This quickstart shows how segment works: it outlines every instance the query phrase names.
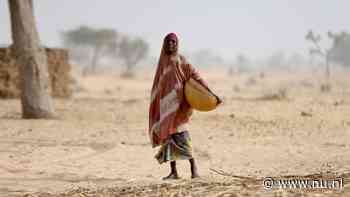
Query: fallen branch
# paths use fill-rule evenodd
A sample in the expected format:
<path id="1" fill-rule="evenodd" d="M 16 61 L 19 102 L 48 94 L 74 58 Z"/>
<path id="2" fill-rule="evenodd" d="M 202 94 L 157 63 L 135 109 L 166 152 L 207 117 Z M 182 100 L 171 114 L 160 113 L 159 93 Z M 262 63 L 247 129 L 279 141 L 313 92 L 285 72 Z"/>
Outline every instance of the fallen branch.
<path id="1" fill-rule="evenodd" d="M 253 181 L 258 181 L 263 180 L 256 177 L 248 177 L 237 175 L 235 175 L 231 173 L 226 172 L 222 170 L 218 170 L 211 168 L 210 169 L 210 170 L 220 175 L 225 176 L 231 177 L 233 178 L 246 180 Z"/>

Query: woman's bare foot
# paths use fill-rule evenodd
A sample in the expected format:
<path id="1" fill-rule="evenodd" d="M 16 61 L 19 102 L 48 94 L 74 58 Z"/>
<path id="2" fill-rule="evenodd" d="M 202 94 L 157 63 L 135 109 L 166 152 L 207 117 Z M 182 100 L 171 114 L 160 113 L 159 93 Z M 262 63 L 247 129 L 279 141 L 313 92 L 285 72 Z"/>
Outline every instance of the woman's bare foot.
<path id="1" fill-rule="evenodd" d="M 192 179 L 197 178 L 199 178 L 200 177 L 198 173 L 197 167 L 194 159 L 192 158 L 188 161 L 190 161 L 191 167 L 191 175 L 192 173 L 191 177 Z"/>
<path id="2" fill-rule="evenodd" d="M 196 173 L 194 174 L 192 174 L 191 177 L 192 179 L 199 178 L 201 177 Z"/>
<path id="3" fill-rule="evenodd" d="M 177 173 L 171 173 L 167 176 L 162 178 L 164 179 L 162 180 L 175 180 L 180 178 Z"/>
<path id="4" fill-rule="evenodd" d="M 170 164 L 171 171 L 169 175 L 165 177 L 163 177 L 163 180 L 172 180 L 181 178 L 178 176 L 176 165 L 176 161 L 171 161 Z"/>

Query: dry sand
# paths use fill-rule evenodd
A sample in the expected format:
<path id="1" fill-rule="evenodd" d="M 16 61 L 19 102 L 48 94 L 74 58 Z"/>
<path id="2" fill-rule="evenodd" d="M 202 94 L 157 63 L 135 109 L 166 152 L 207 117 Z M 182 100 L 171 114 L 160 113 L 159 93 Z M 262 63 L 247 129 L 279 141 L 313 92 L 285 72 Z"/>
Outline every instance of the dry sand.
<path id="1" fill-rule="evenodd" d="M 193 116 L 190 125 L 190 131 L 197 160 L 202 178 L 195 180 L 190 179 L 189 163 L 181 160 L 178 165 L 182 179 L 178 181 L 161 181 L 161 177 L 168 173 L 168 165 L 159 165 L 153 157 L 157 150 L 151 148 L 147 134 L 149 94 L 152 81 L 151 74 L 133 79 L 122 79 L 115 74 L 95 76 L 79 79 L 79 91 L 70 100 L 55 100 L 56 111 L 60 118 L 56 120 L 21 120 L 19 100 L 0 100 L 0 196 L 83 196 L 280 196 L 303 196 L 349 195 L 350 149 L 350 80 L 345 73 L 333 77 L 333 90 L 329 93 L 321 93 L 319 87 L 322 77 L 311 73 L 297 74 L 271 73 L 262 78 L 258 74 L 245 74 L 229 77 L 224 73 L 202 71 L 203 76 L 217 93 L 223 97 L 224 104 L 214 111 L 206 113 L 196 112 Z M 345 189 L 328 191 L 285 190 L 265 190 L 262 184 L 263 177 L 280 177 L 303 176 L 311 178 L 328 177 L 343 177 Z M 223 171 L 231 174 L 221 175 L 210 169 Z"/>

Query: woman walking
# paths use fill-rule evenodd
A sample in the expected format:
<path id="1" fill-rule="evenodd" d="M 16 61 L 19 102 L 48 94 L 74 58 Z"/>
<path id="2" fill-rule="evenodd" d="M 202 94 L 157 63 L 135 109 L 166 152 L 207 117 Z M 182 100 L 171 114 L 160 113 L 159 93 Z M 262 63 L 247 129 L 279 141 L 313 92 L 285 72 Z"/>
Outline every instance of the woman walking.
<path id="1" fill-rule="evenodd" d="M 184 94 L 184 84 L 188 79 L 192 78 L 208 89 L 207 83 L 200 77 L 198 72 L 186 60 L 183 56 L 178 53 L 179 43 L 178 38 L 175 33 L 170 33 L 164 38 L 163 45 L 153 83 L 151 95 L 151 99 L 149 111 L 149 135 L 153 147 L 161 146 L 155 157 L 160 164 L 170 161 L 170 174 L 162 179 L 178 179 L 179 177 L 176 166 L 176 160 L 189 160 L 191 168 L 192 178 L 200 177 L 199 176 L 195 160 L 192 154 L 191 140 L 187 128 L 187 124 L 192 113 L 192 109 L 186 101 Z M 218 98 L 219 103 L 222 101 Z"/>

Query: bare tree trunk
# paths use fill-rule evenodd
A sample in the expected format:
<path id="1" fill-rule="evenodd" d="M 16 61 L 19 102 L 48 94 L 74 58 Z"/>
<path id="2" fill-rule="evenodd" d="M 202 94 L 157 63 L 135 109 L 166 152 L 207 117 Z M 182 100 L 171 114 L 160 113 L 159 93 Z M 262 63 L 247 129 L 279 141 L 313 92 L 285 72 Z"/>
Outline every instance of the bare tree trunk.
<path id="1" fill-rule="evenodd" d="M 324 56 L 325 58 L 325 83 L 321 85 L 321 91 L 323 92 L 327 92 L 331 91 L 330 74 L 330 66 L 329 57 L 329 53 L 330 52 L 326 51 Z"/>
<path id="2" fill-rule="evenodd" d="M 21 91 L 22 118 L 52 118 L 54 115 L 54 111 L 50 94 L 49 82 L 48 78 L 47 59 L 44 48 L 40 46 L 40 42 L 38 33 L 36 27 L 33 10 L 33 4 L 32 0 L 8 0 L 9 7 L 11 18 L 11 24 L 13 43 L 13 48 L 18 62 L 21 81 L 20 87 Z"/>
<path id="3" fill-rule="evenodd" d="M 326 58 L 325 56 L 326 60 L 326 64 L 325 67 L 326 65 L 325 74 L 327 82 L 328 83 L 330 79 L 330 72 L 329 57 L 329 52 L 326 52 Z"/>
<path id="4" fill-rule="evenodd" d="M 101 46 L 96 46 L 93 48 L 92 57 L 92 58 L 89 66 L 85 67 L 83 70 L 83 76 L 87 76 L 89 74 L 95 74 L 97 70 L 98 61 L 100 58 L 100 56 Z"/>
<path id="5" fill-rule="evenodd" d="M 133 77 L 134 75 L 134 68 L 136 65 L 136 63 L 131 61 L 127 61 L 126 64 L 127 66 L 126 67 L 125 76 L 129 77 Z"/>
<path id="6" fill-rule="evenodd" d="M 93 56 L 92 61 L 90 67 L 91 65 L 91 73 L 96 73 L 96 68 L 98 63 L 99 57 L 100 59 L 101 46 L 96 46 L 93 52 Z"/>

